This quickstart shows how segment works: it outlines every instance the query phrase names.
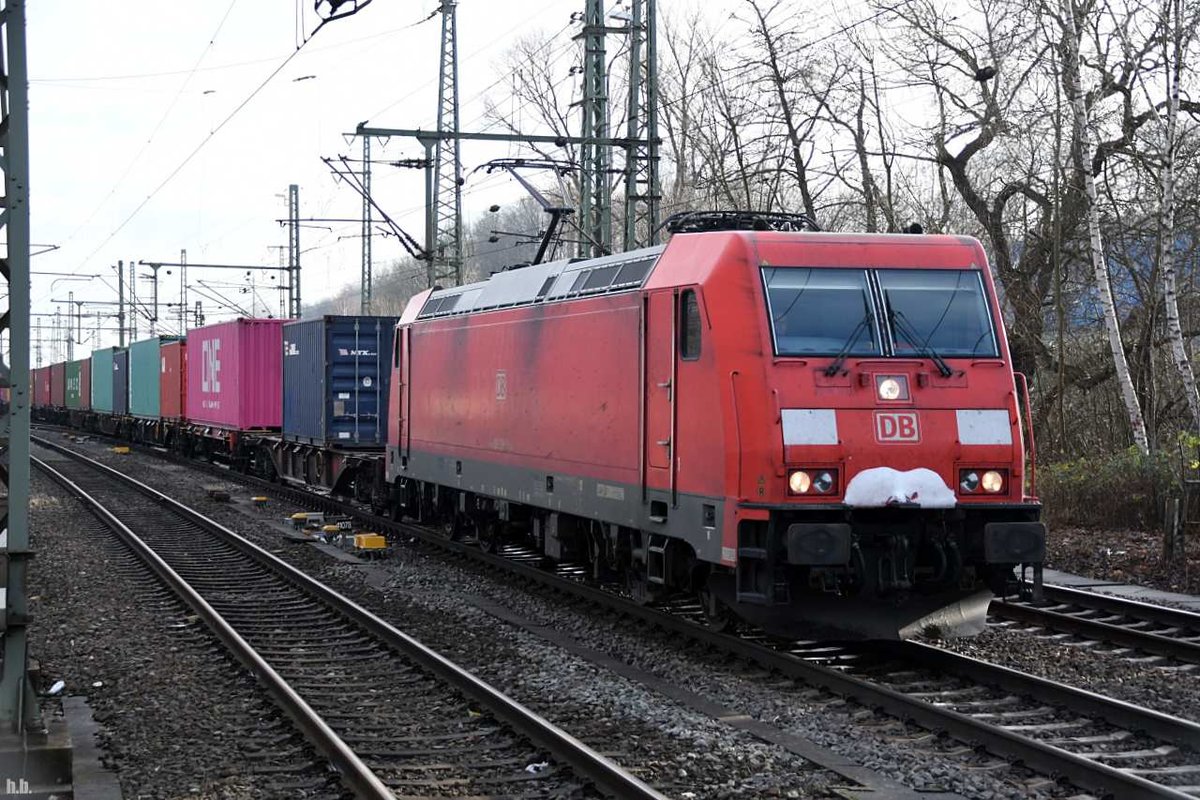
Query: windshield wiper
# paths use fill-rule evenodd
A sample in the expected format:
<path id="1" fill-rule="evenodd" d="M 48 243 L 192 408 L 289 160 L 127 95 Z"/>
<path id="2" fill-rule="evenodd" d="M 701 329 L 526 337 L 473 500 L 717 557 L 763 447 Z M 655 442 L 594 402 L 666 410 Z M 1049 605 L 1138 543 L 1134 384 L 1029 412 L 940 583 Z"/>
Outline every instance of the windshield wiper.
<path id="1" fill-rule="evenodd" d="M 893 325 L 912 341 L 913 345 L 918 349 L 918 354 L 930 358 L 936 365 L 940 374 L 944 378 L 952 377 L 953 371 L 944 360 L 926 340 L 922 342 L 921 338 L 903 313 L 893 308 L 889 305 L 889 318 Z M 922 343 L 917 345 L 917 341 Z"/>
<path id="2" fill-rule="evenodd" d="M 825 372 L 826 376 L 831 377 L 838 374 L 850 352 L 864 331 L 868 327 L 870 320 L 871 314 L 868 310 L 864 315 L 860 321 L 853 330 L 845 343 L 836 355 L 834 361 L 826 368 Z"/>

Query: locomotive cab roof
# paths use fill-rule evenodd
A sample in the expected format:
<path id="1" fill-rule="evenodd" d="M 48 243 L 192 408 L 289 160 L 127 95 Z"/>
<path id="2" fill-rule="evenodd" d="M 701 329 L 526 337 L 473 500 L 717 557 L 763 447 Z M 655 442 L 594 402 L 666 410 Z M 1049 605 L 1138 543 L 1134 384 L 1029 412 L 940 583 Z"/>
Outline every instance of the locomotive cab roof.
<path id="1" fill-rule="evenodd" d="M 655 264 L 670 243 L 594 258 L 570 258 L 495 272 L 485 280 L 448 288 L 436 287 L 414 297 L 400 322 L 432 319 L 646 288 Z M 752 240 L 773 248 L 770 243 L 803 240 L 808 244 L 826 246 L 843 244 L 864 245 L 884 243 L 910 245 L 920 244 L 926 247 L 978 245 L 972 237 L 931 234 L 914 235 L 915 229 L 897 233 L 824 232 L 803 215 L 759 214 L 748 212 L 686 212 L 672 217 L 662 226 L 682 242 L 697 237 Z"/>
<path id="2" fill-rule="evenodd" d="M 666 245 L 660 245 L 592 259 L 567 259 L 493 273 L 487 280 L 450 288 L 433 291 L 423 305 L 416 319 L 424 319 L 559 300 L 581 296 L 629 290 L 640 288 Z"/>

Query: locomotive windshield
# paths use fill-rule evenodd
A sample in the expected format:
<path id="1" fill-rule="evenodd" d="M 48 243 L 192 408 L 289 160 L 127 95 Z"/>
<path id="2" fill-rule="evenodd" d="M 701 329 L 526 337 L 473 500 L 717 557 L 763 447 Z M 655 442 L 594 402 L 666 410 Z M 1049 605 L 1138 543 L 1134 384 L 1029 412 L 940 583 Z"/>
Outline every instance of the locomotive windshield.
<path id="1" fill-rule="evenodd" d="M 975 270 L 897 270 L 877 270 L 877 277 L 886 308 L 885 315 L 890 324 L 893 354 L 901 356 L 935 352 L 941 356 L 975 356 L 994 357 L 999 355 L 979 273 Z"/>
<path id="2" fill-rule="evenodd" d="M 763 272 L 777 354 L 782 355 L 829 355 L 841 353 L 866 356 L 882 354 L 871 303 L 867 272 L 863 270 L 795 268 L 764 268 Z"/>
<path id="3" fill-rule="evenodd" d="M 998 347 L 979 271 L 973 270 L 874 269 L 864 270 L 837 268 L 764 267 L 762 272 L 777 355 L 998 357 Z M 879 322 L 887 322 L 883 337 L 879 331 Z"/>

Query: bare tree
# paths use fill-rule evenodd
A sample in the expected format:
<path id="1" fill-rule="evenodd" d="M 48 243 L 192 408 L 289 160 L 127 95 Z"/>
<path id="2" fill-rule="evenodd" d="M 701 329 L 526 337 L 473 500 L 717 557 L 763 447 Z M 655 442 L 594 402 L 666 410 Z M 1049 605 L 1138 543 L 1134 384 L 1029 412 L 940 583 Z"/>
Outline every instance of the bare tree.
<path id="1" fill-rule="evenodd" d="M 1066 54 L 1064 74 L 1068 99 L 1072 108 L 1074 119 L 1074 134 L 1081 163 L 1087 202 L 1086 218 L 1091 260 L 1118 382 L 1135 443 L 1143 454 L 1149 454 L 1149 443 L 1143 414 L 1130 372 L 1120 331 L 1101 234 L 1097 192 L 1092 170 L 1085 167 L 1092 162 L 1095 149 L 1089 127 L 1088 114 L 1080 79 L 1082 65 L 1076 21 L 1077 12 L 1073 0 L 1060 0 L 1061 16 Z"/>
<path id="2" fill-rule="evenodd" d="M 814 82 L 807 63 L 799 54 L 793 41 L 796 32 L 780 26 L 775 18 L 784 1 L 777 0 L 765 9 L 759 0 L 746 0 L 754 15 L 753 32 L 758 52 L 752 62 L 773 93 L 776 105 L 773 111 L 785 130 L 790 163 L 805 213 L 814 221 L 817 217 L 813 193 L 809 180 L 808 167 L 812 146 L 809 138 L 819 118 L 813 109 L 807 114 L 802 109 L 802 100 L 793 93 L 796 86 L 812 86 Z M 816 104 L 821 105 L 841 75 L 829 75 L 828 84 L 815 92 Z"/>
<path id="3" fill-rule="evenodd" d="M 712 32 L 706 27 L 699 9 L 695 9 L 687 16 L 678 20 L 660 11 L 666 35 L 662 37 L 658 67 L 659 71 L 660 121 L 668 151 L 667 166 L 671 168 L 672 180 L 664 185 L 667 191 L 663 210 L 671 210 L 689 205 L 702 170 L 697 131 L 701 116 L 700 107 L 705 98 L 702 73 L 704 59 L 711 58 Z"/>
<path id="4" fill-rule="evenodd" d="M 1190 358 L 1185 345 L 1180 319 L 1175 259 L 1175 195 L 1178 121 L 1180 102 L 1180 81 L 1183 64 L 1184 19 L 1181 0 L 1162 0 L 1163 27 L 1170 32 L 1163 40 L 1165 70 L 1168 100 L 1162 148 L 1159 245 L 1159 261 L 1162 279 L 1167 334 L 1174 364 L 1183 385 L 1185 399 L 1192 419 L 1192 430 L 1200 433 L 1200 396 Z"/>
<path id="5" fill-rule="evenodd" d="M 778 182 L 779 168 L 769 130 L 764 129 L 756 98 L 748 91 L 745 72 L 724 62 L 721 53 L 715 51 L 704 55 L 701 73 L 707 90 L 697 130 L 696 142 L 707 168 L 696 184 L 703 198 L 711 204 L 735 208 L 773 210 L 768 198 L 777 193 L 764 188 L 764 182 Z"/>

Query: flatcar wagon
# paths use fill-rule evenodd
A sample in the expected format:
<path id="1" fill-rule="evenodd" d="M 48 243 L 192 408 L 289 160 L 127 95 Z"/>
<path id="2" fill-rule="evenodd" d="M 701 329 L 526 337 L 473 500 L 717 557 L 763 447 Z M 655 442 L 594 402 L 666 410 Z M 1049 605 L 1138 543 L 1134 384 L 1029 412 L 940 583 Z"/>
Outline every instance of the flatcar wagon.
<path id="1" fill-rule="evenodd" d="M 635 596 L 650 599 L 695 592 L 715 622 L 743 619 L 783 634 L 834 629 L 867 636 L 904 637 L 932 628 L 951 634 L 979 631 L 989 599 L 1016 586 L 1016 567 L 1032 566 L 1038 582 L 1046 535 L 1024 460 L 1024 439 L 1017 389 L 988 262 L 979 243 L 968 237 L 728 230 L 676 234 L 668 245 L 593 260 L 542 264 L 501 272 L 480 283 L 425 292 L 411 300 L 400 321 L 393 358 L 387 473 L 393 503 L 405 513 L 494 545 L 507 537 L 530 537 L 550 556 L 588 563 L 597 574 L 623 574 Z"/>

